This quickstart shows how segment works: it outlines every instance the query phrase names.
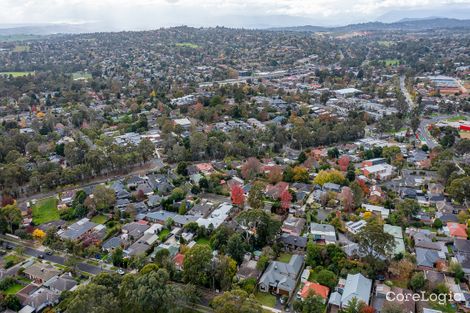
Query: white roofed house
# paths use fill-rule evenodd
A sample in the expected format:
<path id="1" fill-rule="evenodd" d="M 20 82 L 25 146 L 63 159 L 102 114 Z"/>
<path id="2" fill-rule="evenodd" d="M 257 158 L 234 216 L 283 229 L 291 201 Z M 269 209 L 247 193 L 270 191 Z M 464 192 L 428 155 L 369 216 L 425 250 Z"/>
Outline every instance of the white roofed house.
<path id="1" fill-rule="evenodd" d="M 229 217 L 231 209 L 234 207 L 229 203 L 224 202 L 207 217 L 202 217 L 197 219 L 196 222 L 200 226 L 204 226 L 208 229 L 211 224 L 213 227 L 213 229 L 216 229 Z"/>
<path id="2" fill-rule="evenodd" d="M 313 240 L 319 243 L 331 244 L 335 244 L 337 240 L 336 235 L 335 228 L 331 225 L 327 224 L 323 224 L 313 223 L 314 222 L 310 223 L 310 232 L 313 236 Z"/>
<path id="3" fill-rule="evenodd" d="M 192 123 L 191 122 L 188 118 L 183 118 L 179 119 L 174 119 L 173 122 L 175 126 L 179 126 L 183 128 L 183 129 L 187 129 L 191 127 Z"/>
<path id="4" fill-rule="evenodd" d="M 272 261 L 264 272 L 259 281 L 259 290 L 262 292 L 272 292 L 281 295 L 286 295 L 291 296 L 295 289 L 304 267 L 304 256 L 300 255 L 294 254 L 288 263 L 277 261 Z"/>

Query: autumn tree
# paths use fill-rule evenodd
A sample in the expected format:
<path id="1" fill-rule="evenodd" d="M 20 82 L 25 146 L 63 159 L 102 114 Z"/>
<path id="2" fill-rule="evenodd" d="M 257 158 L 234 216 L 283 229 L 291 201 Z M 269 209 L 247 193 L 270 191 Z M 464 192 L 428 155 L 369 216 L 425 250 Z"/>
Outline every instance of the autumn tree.
<path id="1" fill-rule="evenodd" d="M 288 189 L 286 189 L 281 193 L 280 197 L 281 203 L 281 208 L 284 210 L 288 210 L 291 204 L 292 198 L 292 196 Z"/>
<path id="2" fill-rule="evenodd" d="M 269 172 L 267 177 L 269 182 L 272 184 L 275 184 L 281 181 L 283 177 L 283 173 L 281 167 L 277 165 L 274 165 Z"/>
<path id="3" fill-rule="evenodd" d="M 400 279 L 400 280 L 407 281 L 409 280 L 410 276 L 413 271 L 415 267 L 414 263 L 410 261 L 407 259 L 403 259 L 399 261 L 392 261 L 389 267 L 389 272 Z"/>
<path id="4" fill-rule="evenodd" d="M 314 183 L 319 185 L 322 186 L 327 183 L 334 183 L 342 185 L 345 183 L 345 178 L 342 172 L 341 172 L 337 170 L 321 170 L 314 179 Z"/>
<path id="5" fill-rule="evenodd" d="M 350 159 L 348 155 L 342 155 L 338 160 L 338 164 L 340 168 L 343 172 L 347 170 L 350 163 Z"/>
<path id="6" fill-rule="evenodd" d="M 354 206 L 354 196 L 351 190 L 351 188 L 347 187 L 343 187 L 341 192 L 340 195 L 341 202 L 343 207 L 345 211 L 349 212 Z"/>
<path id="7" fill-rule="evenodd" d="M 260 161 L 257 158 L 251 157 L 246 160 L 246 161 L 242 166 L 241 171 L 242 177 L 245 179 L 253 179 L 260 171 L 261 165 Z"/>
<path id="8" fill-rule="evenodd" d="M 240 207 L 243 207 L 245 200 L 245 196 L 242 187 L 237 184 L 234 184 L 231 189 L 231 199 L 233 204 Z"/>
<path id="9" fill-rule="evenodd" d="M 297 182 L 301 182 L 308 183 L 309 181 L 309 175 L 308 171 L 305 167 L 301 166 L 297 166 L 293 168 L 293 175 L 292 180 Z"/>

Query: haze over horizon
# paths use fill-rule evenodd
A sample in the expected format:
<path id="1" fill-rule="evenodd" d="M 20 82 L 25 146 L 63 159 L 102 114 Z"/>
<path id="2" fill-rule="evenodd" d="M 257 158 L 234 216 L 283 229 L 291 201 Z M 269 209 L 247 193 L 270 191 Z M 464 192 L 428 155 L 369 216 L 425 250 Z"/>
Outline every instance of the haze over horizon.
<path id="1" fill-rule="evenodd" d="M 244 0 L 137 0 L 131 1 L 113 0 L 0 0 L 0 22 L 4 26 L 59 23 L 70 24 L 89 24 L 100 30 L 138 30 L 180 25 L 197 26 L 217 26 L 259 28 L 286 26 L 314 25 L 323 26 L 339 26 L 354 23 L 360 23 L 373 21 L 392 22 L 405 18 L 443 17 L 463 19 L 470 18 L 470 0 L 359 0 L 355 1 L 345 0 L 254 0 L 250 1 Z"/>

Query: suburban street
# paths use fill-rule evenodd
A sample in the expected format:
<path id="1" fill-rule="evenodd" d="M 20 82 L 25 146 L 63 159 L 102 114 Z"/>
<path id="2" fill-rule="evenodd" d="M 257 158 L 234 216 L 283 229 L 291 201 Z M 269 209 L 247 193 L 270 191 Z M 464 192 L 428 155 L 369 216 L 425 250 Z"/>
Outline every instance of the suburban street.
<path id="1" fill-rule="evenodd" d="M 8 243 L 13 249 L 19 246 L 24 247 L 24 254 L 33 257 L 37 257 L 41 255 L 43 256 L 43 260 L 55 263 L 61 265 L 65 266 L 67 258 L 64 256 L 54 254 L 50 255 L 46 254 L 45 252 L 31 247 L 21 243 L 21 242 L 13 240 L 4 236 L 2 236 L 1 240 Z M 100 273 L 104 271 L 110 271 L 97 266 L 82 262 L 77 263 L 77 269 L 84 272 L 95 275 Z"/>
<path id="2" fill-rule="evenodd" d="M 405 76 L 403 75 L 401 76 L 400 77 L 400 87 L 401 91 L 405 97 L 406 99 L 406 101 L 410 110 L 414 109 L 416 106 L 411 97 L 411 96 L 406 88 L 405 83 Z"/>

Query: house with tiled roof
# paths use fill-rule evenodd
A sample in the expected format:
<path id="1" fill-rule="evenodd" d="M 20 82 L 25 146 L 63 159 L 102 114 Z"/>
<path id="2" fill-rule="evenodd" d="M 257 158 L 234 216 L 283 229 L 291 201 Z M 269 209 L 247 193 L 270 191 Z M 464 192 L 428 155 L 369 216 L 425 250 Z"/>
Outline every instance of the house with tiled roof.
<path id="1" fill-rule="evenodd" d="M 444 231 L 448 236 L 456 238 L 467 239 L 467 228 L 465 224 L 461 224 L 452 222 L 448 222 L 446 227 L 445 225 L 444 230 Z"/>
<path id="2" fill-rule="evenodd" d="M 302 300 L 306 298 L 311 294 L 319 296 L 322 298 L 324 303 L 325 303 L 328 298 L 329 292 L 330 291 L 328 287 L 322 285 L 314 282 L 311 282 L 307 281 L 297 295 Z"/>

